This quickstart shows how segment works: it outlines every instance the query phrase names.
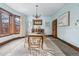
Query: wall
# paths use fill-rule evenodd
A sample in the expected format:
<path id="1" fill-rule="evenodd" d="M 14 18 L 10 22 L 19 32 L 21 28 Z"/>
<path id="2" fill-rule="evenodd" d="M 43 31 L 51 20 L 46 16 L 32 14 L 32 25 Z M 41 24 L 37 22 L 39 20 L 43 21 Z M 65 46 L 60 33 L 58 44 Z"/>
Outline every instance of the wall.
<path id="1" fill-rule="evenodd" d="M 14 34 L 9 36 L 3 37 L 0 38 L 0 42 L 2 42 L 13 38 L 18 37 L 25 36 L 27 31 L 26 26 L 25 28 L 26 24 L 27 20 L 26 21 L 27 17 L 23 14 L 21 13 L 16 11 L 13 9 L 9 7 L 5 4 L 4 3 L 0 3 L 0 8 L 2 8 L 16 15 L 17 15 L 21 16 L 20 21 L 20 34 Z"/>
<path id="2" fill-rule="evenodd" d="M 41 28 L 43 28 L 45 32 L 46 35 L 51 35 L 52 34 L 52 30 L 51 21 L 52 21 L 50 16 L 42 16 L 40 17 L 42 20 L 42 24 Z M 33 21 L 34 17 L 33 16 L 29 16 L 27 17 L 28 23 L 28 33 L 32 33 L 31 32 L 33 25 Z"/>
<path id="3" fill-rule="evenodd" d="M 59 26 L 57 31 L 59 32 L 57 33 L 58 35 L 58 37 L 67 42 L 70 43 L 75 46 L 79 48 L 79 21 L 78 23 L 77 20 L 79 20 L 79 4 L 75 4 L 71 3 L 73 4 L 65 4 L 65 6 L 56 13 L 52 18 L 53 19 L 57 18 L 58 19 L 62 13 L 63 14 L 65 12 L 70 11 L 70 26 L 60 27 Z M 77 22 L 78 24 L 76 25 L 75 23 Z"/>

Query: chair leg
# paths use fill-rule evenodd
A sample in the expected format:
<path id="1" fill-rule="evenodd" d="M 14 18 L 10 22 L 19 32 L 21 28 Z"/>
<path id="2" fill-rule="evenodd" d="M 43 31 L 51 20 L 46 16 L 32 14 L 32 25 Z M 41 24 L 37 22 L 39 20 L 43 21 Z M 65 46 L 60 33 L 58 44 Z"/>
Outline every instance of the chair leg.
<path id="1" fill-rule="evenodd" d="M 25 38 L 24 47 L 25 49 L 26 46 L 26 40 Z"/>

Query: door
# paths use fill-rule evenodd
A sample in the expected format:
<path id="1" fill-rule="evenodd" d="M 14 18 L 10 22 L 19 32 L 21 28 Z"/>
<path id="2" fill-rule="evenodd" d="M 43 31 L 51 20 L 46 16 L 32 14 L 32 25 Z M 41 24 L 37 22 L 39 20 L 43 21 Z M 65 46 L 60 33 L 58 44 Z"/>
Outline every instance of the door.
<path id="1" fill-rule="evenodd" d="M 55 19 L 52 23 L 52 33 L 53 37 L 57 37 L 57 19 Z"/>

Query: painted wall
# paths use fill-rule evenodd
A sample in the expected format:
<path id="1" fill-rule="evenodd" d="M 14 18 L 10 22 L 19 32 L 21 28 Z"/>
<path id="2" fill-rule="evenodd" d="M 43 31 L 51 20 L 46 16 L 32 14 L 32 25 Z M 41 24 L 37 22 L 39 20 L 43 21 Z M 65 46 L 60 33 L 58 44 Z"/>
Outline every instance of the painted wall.
<path id="1" fill-rule="evenodd" d="M 3 37 L 0 38 L 0 42 L 2 42 L 13 38 L 18 37 L 25 36 L 27 31 L 26 27 L 24 26 L 26 26 L 27 18 L 24 14 L 21 13 L 16 11 L 13 9 L 9 7 L 5 4 L 4 3 L 0 3 L 0 8 L 2 8 L 16 15 L 17 15 L 21 16 L 20 21 L 20 34 L 14 34 L 9 36 Z"/>
<path id="2" fill-rule="evenodd" d="M 65 6 L 56 13 L 52 18 L 53 19 L 57 18 L 58 19 L 62 13 L 63 14 L 65 12 L 70 11 L 70 26 L 60 27 L 59 26 L 57 31 L 59 32 L 57 33 L 58 35 L 58 37 L 67 42 L 72 44 L 73 45 L 79 48 L 79 22 L 76 21 L 79 20 L 79 4 L 65 4 Z M 77 24 L 78 25 L 75 24 L 76 22 Z"/>
<path id="3" fill-rule="evenodd" d="M 50 16 L 43 16 L 39 17 L 42 19 L 42 24 L 41 28 L 44 29 L 46 35 L 51 35 L 52 34 L 52 30 L 51 21 L 52 21 Z M 34 17 L 33 16 L 29 16 L 27 17 L 28 23 L 28 33 L 31 33 L 33 25 L 33 21 Z"/>

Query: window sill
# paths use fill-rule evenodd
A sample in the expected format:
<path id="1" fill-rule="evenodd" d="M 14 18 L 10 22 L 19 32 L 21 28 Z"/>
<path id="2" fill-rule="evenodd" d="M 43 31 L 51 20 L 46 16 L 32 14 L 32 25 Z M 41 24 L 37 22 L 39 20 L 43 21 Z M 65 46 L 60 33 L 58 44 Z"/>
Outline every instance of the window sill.
<path id="1" fill-rule="evenodd" d="M 8 36 L 13 34 L 0 34 L 0 37 L 3 37 Z"/>

